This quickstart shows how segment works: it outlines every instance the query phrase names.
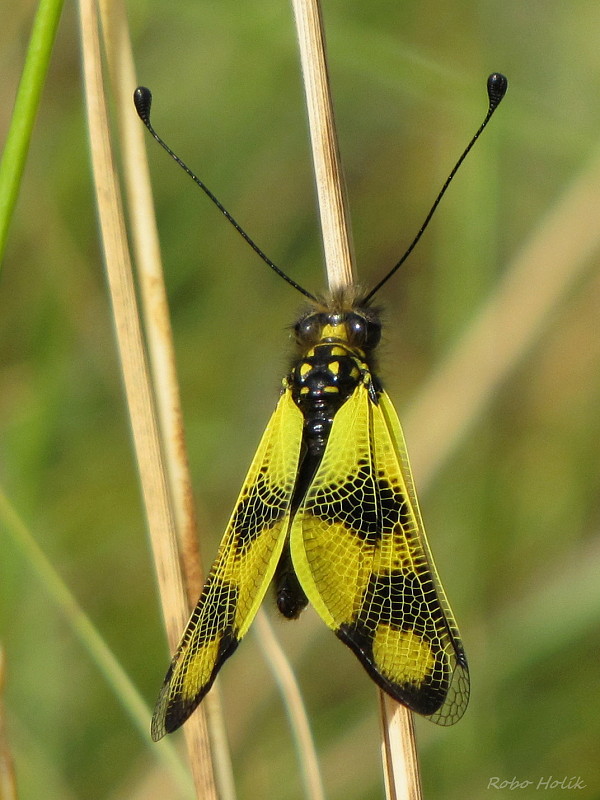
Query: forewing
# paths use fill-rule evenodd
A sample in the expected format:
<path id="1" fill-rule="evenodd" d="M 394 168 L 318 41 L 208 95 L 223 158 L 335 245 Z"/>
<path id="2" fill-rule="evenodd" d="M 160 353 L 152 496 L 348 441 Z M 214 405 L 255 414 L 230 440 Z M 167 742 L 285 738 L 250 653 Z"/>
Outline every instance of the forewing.
<path id="1" fill-rule="evenodd" d="M 264 434 L 241 491 L 201 596 L 192 614 L 167 674 L 157 702 L 152 721 L 152 738 L 156 740 L 179 727 L 189 716 L 210 688 L 221 665 L 233 652 L 248 629 L 259 607 L 274 573 L 289 526 L 290 505 L 298 468 L 303 421 L 302 415 L 292 399 L 290 390 L 282 395 Z"/>
<path id="2" fill-rule="evenodd" d="M 455 623 L 436 572 L 423 529 L 401 429 L 395 412 L 387 396 L 381 393 L 379 404 L 371 400 L 366 386 L 362 384 L 337 412 L 321 464 L 292 524 L 291 549 L 296 572 L 307 596 L 323 619 L 356 654 L 375 681 L 395 699 L 440 725 L 453 724 L 463 715 L 468 699 L 469 684 L 466 660 Z"/>

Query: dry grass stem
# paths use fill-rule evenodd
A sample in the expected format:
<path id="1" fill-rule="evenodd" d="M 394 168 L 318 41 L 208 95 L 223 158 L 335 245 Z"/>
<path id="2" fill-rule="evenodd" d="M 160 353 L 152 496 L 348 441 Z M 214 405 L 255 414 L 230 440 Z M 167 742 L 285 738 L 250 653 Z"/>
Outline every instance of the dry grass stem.
<path id="1" fill-rule="evenodd" d="M 339 152 L 326 60 L 325 37 L 319 0 L 292 0 L 296 23 L 308 114 L 327 274 L 330 289 L 353 285 L 355 281 L 354 259 L 345 186 Z"/>
<path id="2" fill-rule="evenodd" d="M 405 707 L 397 703 L 380 690 L 381 718 L 384 723 L 382 741 L 382 758 L 384 766 L 384 781 L 387 796 L 407 800 L 418 800 L 422 797 L 418 759 L 414 729 L 414 722 L 412 712 Z M 393 754 L 397 756 L 396 751 L 399 746 L 403 748 L 402 757 L 389 758 Z"/>
<path id="3" fill-rule="evenodd" d="M 125 9 L 121 0 L 100 0 L 101 20 L 119 127 L 127 203 L 131 220 L 131 231 L 136 265 L 141 292 L 142 308 L 160 428 L 182 556 L 185 584 L 190 606 L 194 605 L 202 589 L 204 575 L 198 545 L 196 514 L 185 441 L 172 334 L 149 171 L 145 147 L 145 131 L 134 109 L 132 98 L 133 89 L 137 84 L 131 43 Z"/>
<path id="4" fill-rule="evenodd" d="M 108 115 L 104 93 L 96 6 L 92 0 L 80 0 L 80 17 L 86 98 L 92 162 L 106 267 L 125 387 L 149 528 L 158 576 L 162 605 L 170 644 L 174 649 L 188 617 L 188 608 L 179 566 L 174 519 L 164 467 L 152 392 L 137 307 L 118 182 L 109 135 Z M 204 715 L 200 712 L 195 715 L 186 728 L 186 737 L 198 798 L 216 798 L 216 794 Z"/>
<path id="5" fill-rule="evenodd" d="M 121 0 L 100 0 L 101 19 L 119 126 L 126 192 L 148 349 L 161 438 L 175 519 L 179 553 L 189 608 L 193 608 L 202 590 L 205 572 L 202 565 L 198 543 L 198 526 L 185 437 L 171 325 L 145 143 L 145 131 L 133 107 L 132 92 L 137 82 L 126 11 Z M 231 759 L 216 685 L 202 706 L 207 718 L 220 800 L 232 800 L 235 794 Z"/>
<path id="6" fill-rule="evenodd" d="M 335 125 L 326 58 L 325 37 L 319 0 L 293 0 L 307 105 L 328 278 L 330 289 L 352 285 L 356 282 L 347 201 Z M 386 793 L 388 798 L 420 798 L 420 784 L 413 727 L 407 723 L 398 725 L 400 712 L 392 711 L 395 705 L 382 698 L 380 704 L 384 734 L 382 743 L 386 778 Z M 413 758 L 406 758 L 412 752 Z"/>

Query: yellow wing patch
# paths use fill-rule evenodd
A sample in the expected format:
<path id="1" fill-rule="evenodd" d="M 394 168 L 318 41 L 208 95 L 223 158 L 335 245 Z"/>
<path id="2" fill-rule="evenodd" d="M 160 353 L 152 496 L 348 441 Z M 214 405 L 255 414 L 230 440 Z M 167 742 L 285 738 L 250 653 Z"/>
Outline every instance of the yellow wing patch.
<path id="1" fill-rule="evenodd" d="M 190 619 L 166 677 L 154 711 L 152 723 L 152 737 L 155 741 L 179 727 L 190 715 L 209 689 L 222 663 L 232 654 L 254 618 L 275 571 L 290 524 L 290 506 L 299 465 L 303 418 L 288 389 L 282 395 L 267 427 L 245 481 L 202 594 Z"/>
<path id="2" fill-rule="evenodd" d="M 354 651 L 370 675 L 390 695 L 413 710 L 444 726 L 455 723 L 462 715 L 468 703 L 469 683 L 466 660 L 459 634 L 436 571 L 425 536 L 400 425 L 387 395 L 380 393 L 378 404 L 370 398 L 368 386 L 362 383 L 336 413 L 322 461 L 291 525 L 291 553 L 295 569 L 306 595 L 325 622 Z"/>

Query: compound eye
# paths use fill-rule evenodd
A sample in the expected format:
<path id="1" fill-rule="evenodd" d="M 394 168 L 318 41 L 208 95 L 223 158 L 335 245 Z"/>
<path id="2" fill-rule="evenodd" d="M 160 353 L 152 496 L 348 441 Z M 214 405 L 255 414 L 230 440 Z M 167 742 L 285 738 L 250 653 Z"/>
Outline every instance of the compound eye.
<path id="1" fill-rule="evenodd" d="M 365 345 L 367 334 L 367 321 L 357 315 L 351 315 L 346 324 L 349 341 L 354 345 L 361 347 Z"/>
<path id="2" fill-rule="evenodd" d="M 352 344 L 367 351 L 374 349 L 380 341 L 381 333 L 381 327 L 378 321 L 369 320 L 362 316 L 357 314 L 352 314 L 348 319 L 346 324 L 349 340 Z"/>
<path id="3" fill-rule="evenodd" d="M 294 329 L 295 331 L 296 341 L 300 344 L 310 343 L 318 339 L 322 325 L 320 320 L 317 315 L 311 314 L 297 322 Z"/>

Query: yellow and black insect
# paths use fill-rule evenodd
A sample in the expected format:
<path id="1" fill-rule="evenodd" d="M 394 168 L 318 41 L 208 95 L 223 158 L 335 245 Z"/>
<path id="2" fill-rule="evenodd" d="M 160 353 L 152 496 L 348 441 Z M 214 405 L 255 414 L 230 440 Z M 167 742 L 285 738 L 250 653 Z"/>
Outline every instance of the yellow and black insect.
<path id="1" fill-rule="evenodd" d="M 207 693 L 224 661 L 231 656 L 248 630 L 270 584 L 274 583 L 278 608 L 286 618 L 296 618 L 309 601 L 323 620 L 356 655 L 375 682 L 394 699 L 440 725 L 452 725 L 464 714 L 469 698 L 469 676 L 466 657 L 454 618 L 440 582 L 426 538 L 401 427 L 395 411 L 375 372 L 374 354 L 382 327 L 370 300 L 412 251 L 458 167 L 480 134 L 506 91 L 507 79 L 497 73 L 488 78 L 489 109 L 485 119 L 444 185 L 423 225 L 405 255 L 373 290 L 362 295 L 354 289 L 340 290 L 321 301 L 294 282 L 264 255 L 211 193 L 155 133 L 149 121 L 151 94 L 141 86 L 135 93 L 136 110 L 154 137 L 206 192 L 265 262 L 313 302 L 294 327 L 297 350 L 291 370 L 282 381 L 280 398 L 255 455 L 208 578 L 166 676 L 152 719 L 152 737 L 156 740 L 181 726 Z"/>

